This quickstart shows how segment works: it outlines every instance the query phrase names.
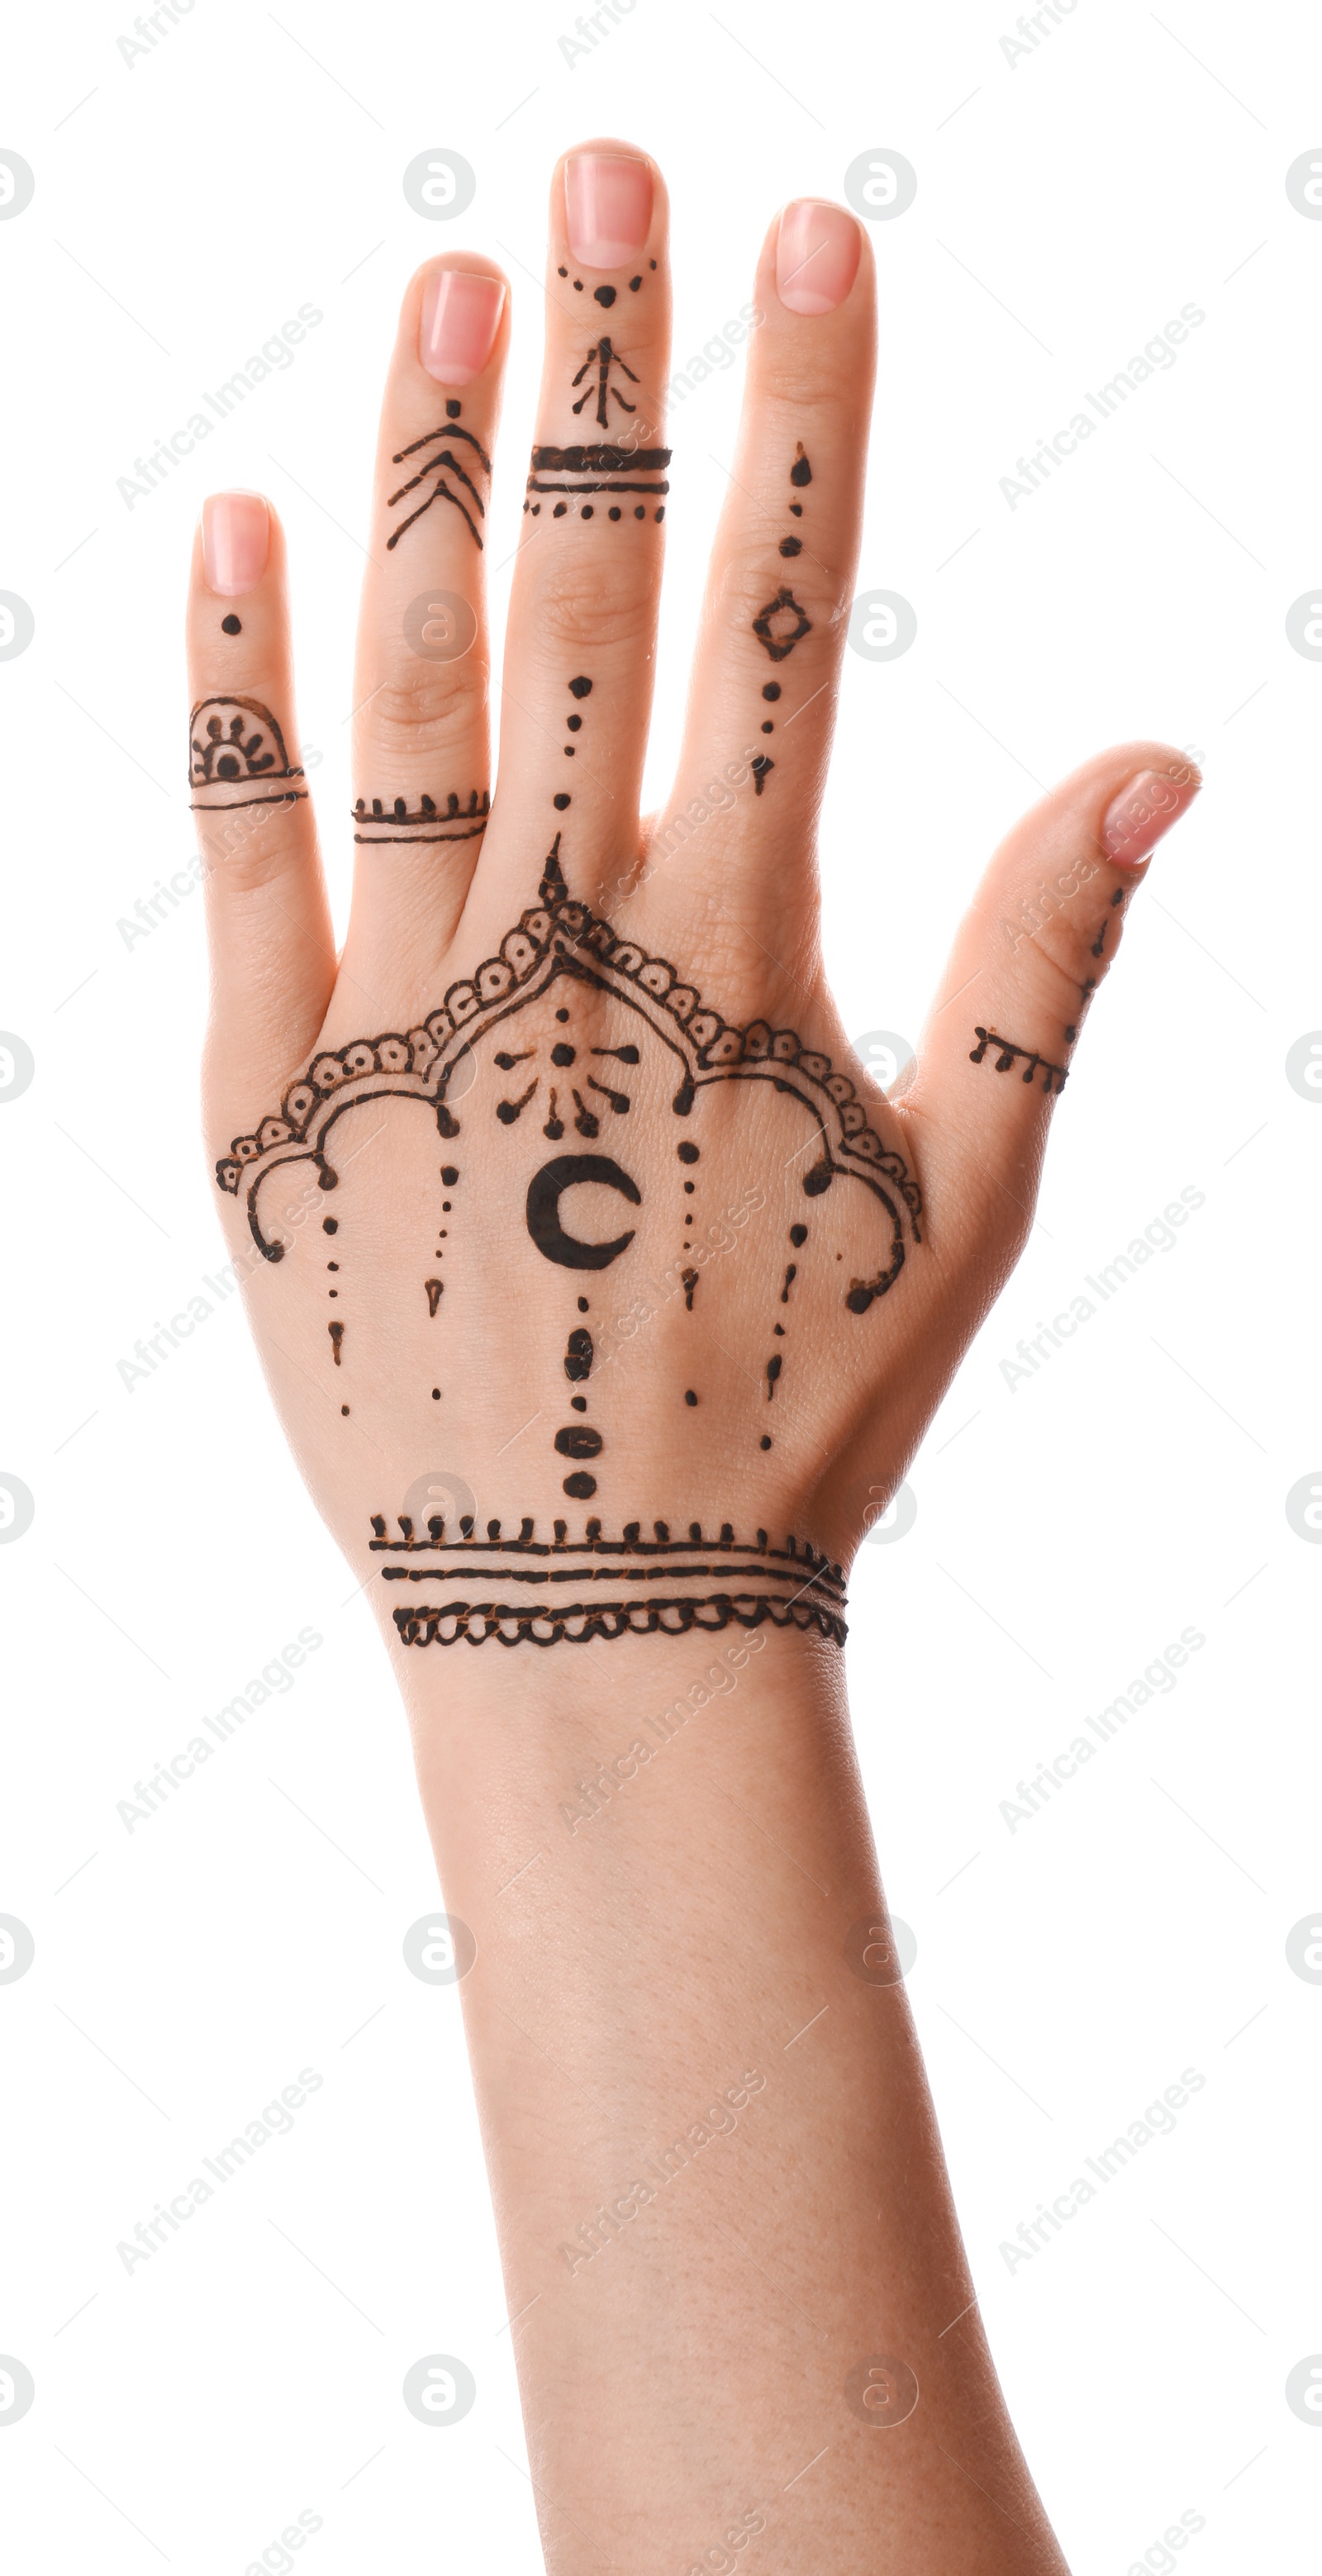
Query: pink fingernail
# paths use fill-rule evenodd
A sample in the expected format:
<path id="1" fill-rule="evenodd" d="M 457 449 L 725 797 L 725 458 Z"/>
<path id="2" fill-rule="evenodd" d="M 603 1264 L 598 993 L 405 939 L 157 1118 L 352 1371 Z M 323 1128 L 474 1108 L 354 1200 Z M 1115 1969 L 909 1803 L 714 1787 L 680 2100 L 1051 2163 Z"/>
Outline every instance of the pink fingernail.
<path id="1" fill-rule="evenodd" d="M 781 303 L 799 315 L 816 316 L 835 310 L 850 292 L 859 265 L 861 240 L 857 223 L 848 212 L 828 202 L 807 199 L 793 202 L 781 214 L 776 253 L 776 286 Z"/>
<path id="2" fill-rule="evenodd" d="M 482 372 L 489 360 L 499 326 L 505 298 L 504 281 L 489 276 L 453 270 L 439 270 L 427 279 L 423 296 L 419 340 L 419 360 L 435 379 L 449 385 L 467 385 Z"/>
<path id="3" fill-rule="evenodd" d="M 203 504 L 202 521 L 204 572 L 208 587 L 218 596 L 239 597 L 253 589 L 265 571 L 269 551 L 270 523 L 268 504 L 262 495 L 243 490 L 210 496 Z"/>
<path id="4" fill-rule="evenodd" d="M 1149 771 L 1141 772 L 1121 791 L 1107 811 L 1101 829 L 1102 846 L 1110 858 L 1121 864 L 1136 865 L 1143 860 L 1191 803 L 1203 784 L 1200 774 L 1188 765 L 1172 776 Z"/>
<path id="5" fill-rule="evenodd" d="M 653 213 L 653 184 L 649 165 L 643 160 L 602 154 L 573 155 L 566 164 L 565 187 L 568 240 L 573 258 L 587 268 L 607 269 L 627 263 L 646 247 Z"/>

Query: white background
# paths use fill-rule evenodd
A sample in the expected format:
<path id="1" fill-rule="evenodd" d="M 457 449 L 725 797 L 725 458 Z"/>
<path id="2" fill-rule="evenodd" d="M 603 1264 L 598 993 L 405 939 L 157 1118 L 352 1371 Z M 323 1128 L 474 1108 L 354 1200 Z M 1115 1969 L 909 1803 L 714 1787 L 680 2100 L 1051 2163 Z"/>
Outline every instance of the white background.
<path id="1" fill-rule="evenodd" d="M 1301 9 L 1085 0 L 1012 65 L 995 5 L 841 11 L 644 1 L 570 64 L 554 9 L 204 0 L 129 66 L 115 44 L 132 23 L 87 0 L 12 23 L 1 139 L 36 170 L 33 204 L 1 229 L 8 457 L 0 583 L 32 605 L 35 641 L 0 670 L 9 833 L 0 1023 L 32 1047 L 36 1079 L 0 1109 L 5 1214 L 3 1468 L 35 1494 L 33 1526 L 0 1554 L 7 1638 L 0 1905 L 32 1928 L 35 1964 L 0 1994 L 6 2065 L 2 2349 L 33 2372 L 37 2402 L 0 2440 L 16 2567 L 240 2576 L 301 2509 L 323 2518 L 300 2563 L 316 2571 L 540 2566 L 500 2279 L 454 1990 L 409 1975 L 400 1941 L 436 1895 L 400 1718 L 371 1621 L 287 1460 L 233 1296 L 131 1390 L 116 1365 L 214 1273 L 222 1249 L 194 1099 L 205 977 L 199 899 L 129 945 L 117 924 L 189 855 L 180 616 L 192 521 L 210 487 L 267 488 L 290 529 L 302 713 L 342 911 L 352 630 L 380 385 L 401 286 L 418 259 L 459 243 L 495 250 L 514 280 L 514 352 L 490 558 L 503 611 L 537 371 L 546 175 L 575 137 L 617 132 L 657 154 L 674 190 L 677 367 L 739 311 L 768 216 L 791 193 L 837 194 L 856 155 L 890 146 L 919 173 L 910 211 L 877 226 L 883 343 L 862 578 L 914 603 L 917 643 L 894 664 L 849 655 L 825 838 L 829 956 L 849 1027 L 915 1034 L 956 915 L 993 843 L 1036 790 L 1112 739 L 1155 732 L 1204 756 L 1206 793 L 1158 857 L 1057 1118 L 1037 1232 L 914 1464 L 915 1527 L 861 1553 L 849 1654 L 856 1720 L 890 1900 L 919 1942 L 910 1981 L 987 2325 L 1026 2450 L 1076 2576 L 1124 2576 L 1186 2509 L 1205 2517 L 1181 2560 L 1205 2576 L 1300 2564 L 1322 2434 L 1286 2407 L 1286 2372 L 1322 2344 L 1315 2251 L 1318 1987 L 1290 1971 L 1285 1936 L 1320 1901 L 1310 1608 L 1322 1560 L 1286 1522 L 1285 1494 L 1322 1461 L 1315 1361 L 1317 1103 L 1286 1083 L 1286 1049 L 1320 1023 L 1313 750 L 1322 667 L 1290 648 L 1285 614 L 1318 576 L 1319 224 L 1287 201 L 1285 170 L 1321 139 L 1322 29 Z M 705 381 L 677 414 L 653 792 L 673 756 L 694 601 L 735 431 L 739 366 Z M 324 2079 L 294 2125 L 130 2277 L 115 2246 L 306 2066 Z M 324 1640 L 295 1681 L 160 1812 L 128 1833 L 116 1805 L 306 1626 Z M 1206 1644 L 1091 1766 L 1012 1833 L 1000 1803 L 1189 1625 Z M 281 373 L 131 510 L 116 485 L 306 301 L 325 316 Z M 998 2247 L 1190 2066 L 1206 2078 L 1176 2126 L 1013 2273 Z M 1012 510 L 998 485 L 1188 302 L 1206 321 L 1080 452 Z M 1009 1387 L 999 1364 L 1187 1187 L 1206 1204 L 1031 1381 Z M 479 2397 L 462 2425 L 427 2431 L 402 2406 L 403 2371 L 436 2350 L 467 2360 Z M 409 211 L 401 171 L 432 145 L 473 164 L 476 202 L 449 226 Z"/>

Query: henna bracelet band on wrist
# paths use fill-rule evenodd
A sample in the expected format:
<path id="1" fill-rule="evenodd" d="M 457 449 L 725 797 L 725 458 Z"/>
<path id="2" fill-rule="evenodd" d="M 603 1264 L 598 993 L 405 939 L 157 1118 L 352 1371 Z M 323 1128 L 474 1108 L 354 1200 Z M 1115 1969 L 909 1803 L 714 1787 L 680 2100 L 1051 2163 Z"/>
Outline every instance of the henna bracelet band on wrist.
<path id="1" fill-rule="evenodd" d="M 600 1520 L 589 1520 L 583 1539 L 569 1539 L 567 1522 L 556 1520 L 553 1539 L 537 1538 L 535 1521 L 525 1516 L 516 1537 L 505 1537 L 495 1520 L 479 1538 L 470 1514 L 448 1538 L 443 1517 L 430 1517 L 424 1538 L 406 1516 L 398 1520 L 399 1538 L 387 1538 L 385 1517 L 375 1515 L 371 1551 L 397 1558 L 426 1558 L 425 1564 L 393 1563 L 381 1568 L 384 1581 L 441 1586 L 442 1597 L 396 1607 L 392 1615 L 404 1645 L 498 1640 L 507 1645 L 590 1641 L 595 1638 L 770 1624 L 815 1630 L 832 1643 L 846 1642 L 843 1568 L 792 1535 L 777 1549 L 760 1529 L 752 1542 L 737 1541 L 728 1522 L 713 1539 L 693 1522 L 685 1539 L 672 1538 L 667 1523 L 654 1522 L 654 1537 L 643 1539 L 640 1522 L 627 1523 L 619 1538 L 604 1537 Z M 487 1597 L 472 1598 L 476 1584 Z"/>

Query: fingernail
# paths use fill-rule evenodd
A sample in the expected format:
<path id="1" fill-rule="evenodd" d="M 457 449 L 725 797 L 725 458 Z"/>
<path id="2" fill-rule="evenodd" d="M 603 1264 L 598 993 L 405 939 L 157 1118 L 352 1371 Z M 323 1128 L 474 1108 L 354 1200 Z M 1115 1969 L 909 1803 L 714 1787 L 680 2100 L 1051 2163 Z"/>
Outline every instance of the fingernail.
<path id="1" fill-rule="evenodd" d="M 776 287 L 782 305 L 797 314 L 815 316 L 835 310 L 849 293 L 857 271 L 862 243 L 857 224 L 850 213 L 828 202 L 806 199 L 787 205 L 781 217 L 776 250 Z"/>
<path id="2" fill-rule="evenodd" d="M 625 264 L 643 249 L 649 236 L 653 209 L 653 184 L 649 165 L 640 159 L 601 154 L 581 154 L 569 158 L 564 176 L 569 247 L 575 260 L 588 268 L 607 269 Z"/>
<path id="3" fill-rule="evenodd" d="M 270 523 L 267 501 L 261 495 L 243 490 L 210 496 L 203 504 L 202 519 L 204 574 L 211 592 L 224 597 L 240 597 L 254 588 L 265 570 L 269 551 Z"/>
<path id="4" fill-rule="evenodd" d="M 501 318 L 505 295 L 504 282 L 499 278 L 453 270 L 439 270 L 427 278 L 422 305 L 419 341 L 420 362 L 434 378 L 449 385 L 466 385 L 482 372 L 489 360 Z"/>
<path id="5" fill-rule="evenodd" d="M 1202 778 L 1192 766 L 1185 766 L 1172 777 L 1148 770 L 1140 773 L 1122 790 L 1107 811 L 1102 824 L 1101 841 L 1106 854 L 1117 863 L 1135 865 L 1142 861 L 1190 804 L 1201 788 Z"/>

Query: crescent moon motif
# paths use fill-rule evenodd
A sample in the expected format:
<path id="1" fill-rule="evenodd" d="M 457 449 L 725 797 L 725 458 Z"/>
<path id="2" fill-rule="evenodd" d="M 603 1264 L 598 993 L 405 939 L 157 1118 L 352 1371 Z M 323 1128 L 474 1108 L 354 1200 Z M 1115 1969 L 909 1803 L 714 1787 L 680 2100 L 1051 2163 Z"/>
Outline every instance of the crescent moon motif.
<path id="1" fill-rule="evenodd" d="M 526 1223 L 533 1242 L 548 1260 L 570 1269 L 603 1270 L 622 1254 L 634 1238 L 634 1228 L 605 1243 L 584 1242 L 568 1233 L 561 1224 L 559 1206 L 562 1193 L 572 1185 L 593 1182 L 616 1190 L 632 1204 L 641 1205 L 641 1193 L 632 1179 L 615 1160 L 601 1155 L 566 1155 L 553 1158 L 535 1174 L 527 1190 Z"/>

